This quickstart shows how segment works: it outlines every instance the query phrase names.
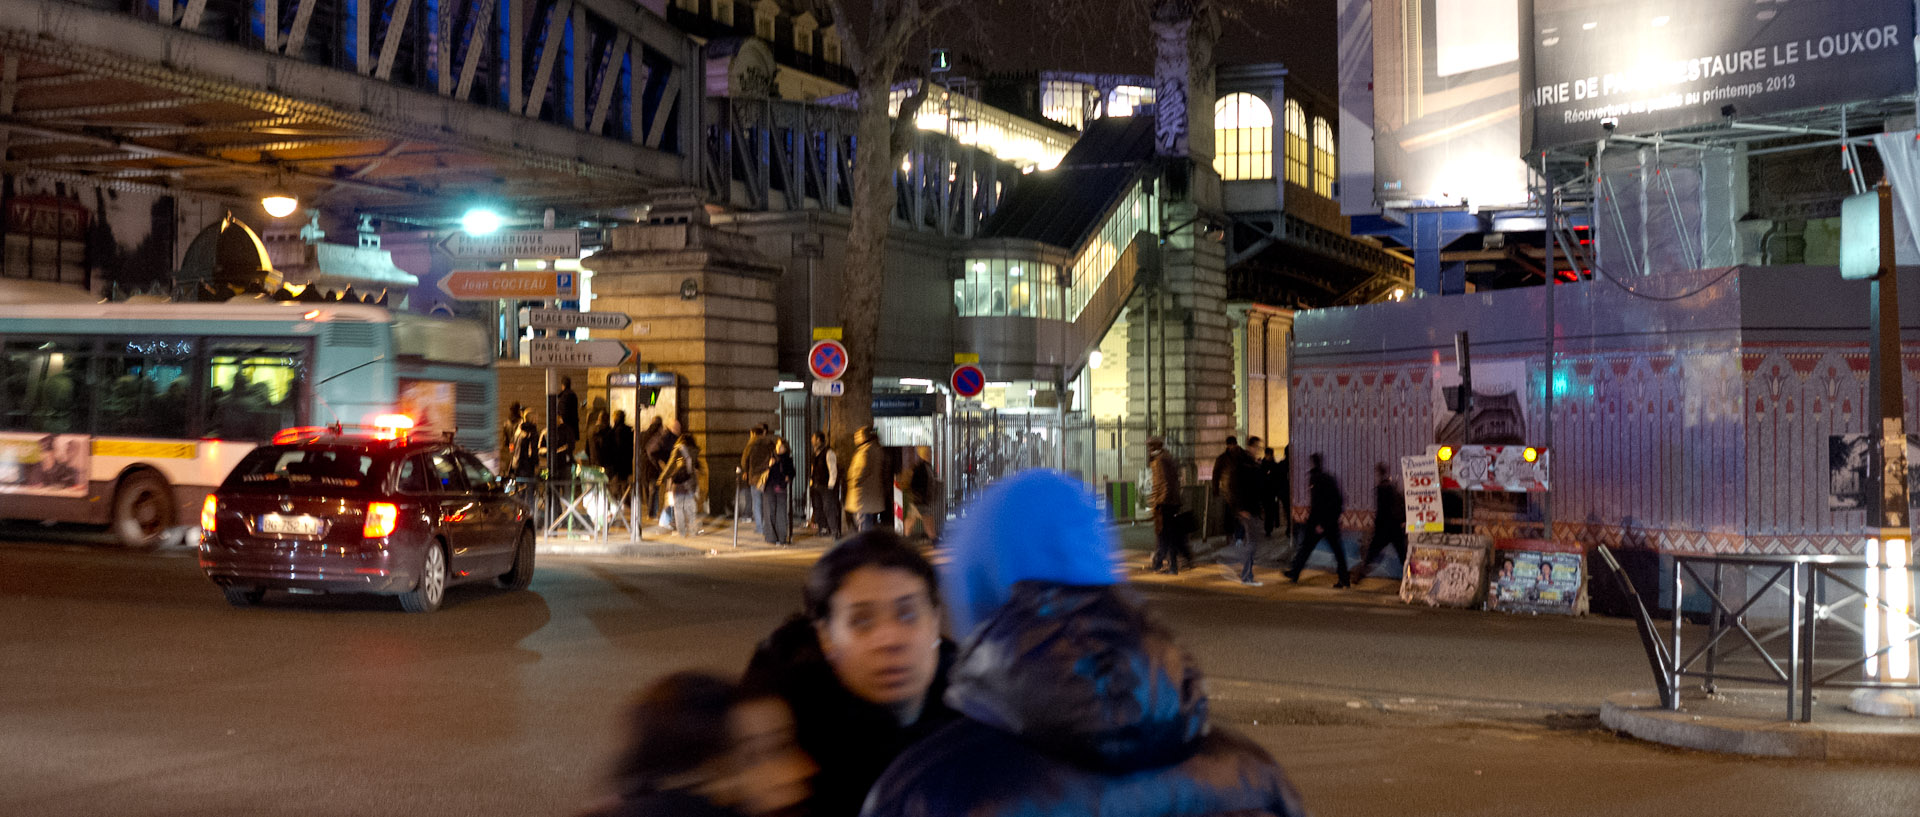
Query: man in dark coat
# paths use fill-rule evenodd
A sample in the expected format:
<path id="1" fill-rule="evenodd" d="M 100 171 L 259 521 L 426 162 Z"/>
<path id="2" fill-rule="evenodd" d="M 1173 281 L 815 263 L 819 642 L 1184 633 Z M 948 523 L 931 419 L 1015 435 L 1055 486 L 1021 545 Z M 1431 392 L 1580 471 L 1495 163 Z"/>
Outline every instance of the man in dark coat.
<path id="1" fill-rule="evenodd" d="M 757 648 L 742 681 L 748 688 L 775 692 L 793 708 L 798 741 L 818 765 L 808 817 L 856 817 L 872 785 L 902 751 L 959 717 L 943 700 L 956 645 L 939 635 L 940 598 L 935 571 L 922 555 L 891 530 L 865 531 L 840 543 L 821 557 L 808 576 L 803 612 L 784 623 Z"/>
<path id="2" fill-rule="evenodd" d="M 950 560 L 942 569 L 956 633 L 970 633 L 949 680 L 948 700 L 964 718 L 905 752 L 875 785 L 862 817 L 1004 817 L 1127 814 L 1184 817 L 1235 814 L 1303 815 L 1299 797 L 1276 762 L 1254 742 L 1209 722 L 1206 686 L 1196 663 L 1146 610 L 1139 594 L 1113 579 L 1113 536 L 1084 486 L 1061 472 L 1034 470 L 1001 480 L 985 492 L 950 536 Z"/>
<path id="3" fill-rule="evenodd" d="M 1397 552 L 1402 565 L 1406 560 L 1407 538 L 1404 496 L 1391 478 L 1388 466 L 1384 463 L 1376 463 L 1375 519 L 1373 531 L 1358 568 L 1354 570 L 1351 581 L 1357 582 L 1366 577 L 1389 546 Z"/>
<path id="4" fill-rule="evenodd" d="M 1308 516 L 1293 562 L 1285 574 L 1290 582 L 1297 582 L 1311 554 L 1321 541 L 1325 541 L 1333 552 L 1337 563 L 1336 588 L 1350 586 L 1349 568 L 1342 539 L 1340 518 L 1344 511 L 1344 496 L 1335 478 L 1323 468 L 1322 454 L 1316 452 L 1310 455 Z"/>
<path id="5" fill-rule="evenodd" d="M 1265 541 L 1265 523 L 1263 514 L 1265 478 L 1258 462 L 1244 449 L 1234 446 L 1223 452 L 1215 477 L 1219 480 L 1228 523 L 1233 532 L 1229 540 L 1229 548 L 1237 541 L 1244 551 L 1237 579 L 1246 586 L 1260 586 L 1264 584 L 1254 579 L 1253 564 L 1259 550 Z"/>

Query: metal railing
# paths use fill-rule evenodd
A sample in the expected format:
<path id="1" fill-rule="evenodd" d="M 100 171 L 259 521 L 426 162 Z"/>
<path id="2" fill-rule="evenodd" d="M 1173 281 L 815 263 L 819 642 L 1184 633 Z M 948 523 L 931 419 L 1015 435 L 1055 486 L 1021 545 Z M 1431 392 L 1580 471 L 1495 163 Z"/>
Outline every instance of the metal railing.
<path id="1" fill-rule="evenodd" d="M 1862 645 L 1865 634 L 1860 622 L 1841 613 L 1851 611 L 1881 615 L 1892 612 L 1884 597 L 1872 596 L 1861 586 L 1869 563 L 1861 556 L 1742 554 L 1675 554 L 1671 588 L 1673 597 L 1667 629 L 1663 634 L 1652 611 L 1635 589 L 1610 549 L 1600 545 L 1597 551 L 1636 607 L 1639 630 L 1664 708 L 1680 709 L 1679 693 L 1685 678 L 1697 678 L 1711 695 L 1723 680 L 1786 688 L 1787 721 L 1811 721 L 1815 687 L 1920 689 L 1920 682 L 1891 683 L 1862 680 L 1867 662 L 1884 656 L 1892 646 L 1868 653 Z M 1700 641 L 1689 650 L 1684 612 L 1688 579 L 1707 601 L 1706 627 Z M 1768 599 L 1784 600 L 1786 614 L 1763 617 L 1755 611 Z M 1822 626 L 1851 632 L 1852 639 L 1820 640 Z M 1920 622 L 1903 613 L 1909 623 L 1907 642 L 1920 638 Z"/>
<path id="2" fill-rule="evenodd" d="M 548 480 L 517 478 L 509 485 L 509 493 L 529 505 L 541 537 L 583 539 L 604 544 L 618 537 L 630 542 L 641 542 L 645 522 L 644 508 L 637 508 L 634 495 L 637 485 L 631 481 L 619 486 L 606 479 L 578 478 L 567 480 Z"/>

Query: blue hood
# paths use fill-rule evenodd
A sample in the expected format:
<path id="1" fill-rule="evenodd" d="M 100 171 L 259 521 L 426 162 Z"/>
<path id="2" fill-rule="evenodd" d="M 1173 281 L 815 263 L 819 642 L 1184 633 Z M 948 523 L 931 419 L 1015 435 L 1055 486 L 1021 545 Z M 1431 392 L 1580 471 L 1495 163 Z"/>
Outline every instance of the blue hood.
<path id="1" fill-rule="evenodd" d="M 955 637 L 964 638 L 1010 599 L 1015 583 L 1032 580 L 1079 586 L 1102 586 L 1116 584 L 1116 542 L 1090 491 L 1079 481 L 1057 470 L 1030 470 L 997 482 L 969 507 L 964 518 L 954 524 L 948 547 L 949 560 L 941 567 L 943 590 L 948 596 Z"/>

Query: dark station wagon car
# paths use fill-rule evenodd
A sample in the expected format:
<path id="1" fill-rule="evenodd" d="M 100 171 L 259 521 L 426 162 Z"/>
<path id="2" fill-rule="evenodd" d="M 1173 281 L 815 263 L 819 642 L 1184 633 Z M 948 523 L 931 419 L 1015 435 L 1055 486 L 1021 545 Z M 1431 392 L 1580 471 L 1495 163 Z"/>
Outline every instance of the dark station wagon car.
<path id="1" fill-rule="evenodd" d="M 399 427 L 355 428 L 332 427 L 287 429 L 242 459 L 202 508 L 200 566 L 234 606 L 255 605 L 269 589 L 301 593 L 366 593 L 396 595 L 408 612 L 437 610 L 449 585 L 488 579 L 511 591 L 527 588 L 534 570 L 534 535 L 530 513 L 476 457 L 450 442 L 415 437 Z"/>

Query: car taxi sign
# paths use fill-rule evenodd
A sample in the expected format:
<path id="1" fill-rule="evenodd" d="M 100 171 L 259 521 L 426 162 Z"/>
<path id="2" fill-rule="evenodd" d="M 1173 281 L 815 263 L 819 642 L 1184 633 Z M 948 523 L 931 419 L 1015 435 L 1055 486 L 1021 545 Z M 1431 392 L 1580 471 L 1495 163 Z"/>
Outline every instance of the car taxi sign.
<path id="1" fill-rule="evenodd" d="M 955 368 L 950 377 L 950 384 L 957 395 L 967 398 L 972 398 L 978 395 L 984 390 L 986 381 L 983 371 L 977 366 L 970 364 L 965 364 Z"/>
<path id="2" fill-rule="evenodd" d="M 823 339 L 812 344 L 808 354 L 808 367 L 813 376 L 821 380 L 837 380 L 844 374 L 848 366 L 848 354 L 845 346 L 839 340 Z"/>

